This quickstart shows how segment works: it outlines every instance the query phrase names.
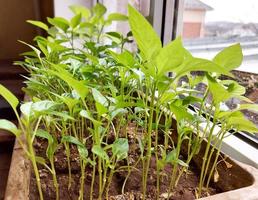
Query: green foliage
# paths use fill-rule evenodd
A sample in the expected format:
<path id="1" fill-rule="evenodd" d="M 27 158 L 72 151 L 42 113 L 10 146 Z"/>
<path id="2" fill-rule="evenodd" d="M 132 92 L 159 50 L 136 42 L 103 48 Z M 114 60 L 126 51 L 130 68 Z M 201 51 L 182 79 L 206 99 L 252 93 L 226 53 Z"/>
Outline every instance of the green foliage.
<path id="1" fill-rule="evenodd" d="M 242 50 L 240 45 L 239 43 L 228 47 L 224 49 L 215 56 L 213 60 L 215 63 L 227 69 L 228 70 L 232 70 L 240 66 L 242 62 L 243 58 Z"/>
<path id="2" fill-rule="evenodd" d="M 102 147 L 98 145 L 94 145 L 92 148 L 92 152 L 102 159 L 108 161 L 109 161 L 109 157 L 105 151 Z"/>
<path id="3" fill-rule="evenodd" d="M 162 74 L 163 75 L 167 72 L 172 71 L 177 67 L 182 64 L 185 58 L 185 50 L 182 44 L 181 38 L 180 37 L 171 42 L 161 49 L 155 60 L 158 70 L 158 74 Z"/>
<path id="4" fill-rule="evenodd" d="M 19 130 L 15 124 L 10 121 L 3 119 L 1 119 L 0 122 L 0 129 L 8 131 L 12 133 L 17 137 L 19 137 L 21 134 L 21 130 Z"/>
<path id="5" fill-rule="evenodd" d="M 122 160 L 126 158 L 127 158 L 128 154 L 129 148 L 128 140 L 125 138 L 118 138 L 112 145 L 112 151 L 113 155 L 117 157 L 117 160 Z"/>
<path id="6" fill-rule="evenodd" d="M 5 87 L 1 84 L 0 85 L 0 95 L 10 104 L 14 111 L 16 111 L 16 109 L 19 103 L 19 100 Z"/>
<path id="7" fill-rule="evenodd" d="M 11 132 L 19 138 L 23 132 L 26 139 L 25 145 L 29 147 L 24 149 L 32 163 L 36 177 L 40 198 L 43 199 L 37 164 L 41 164 L 53 174 L 53 183 L 56 188 L 56 199 L 58 199 L 58 184 L 55 169 L 55 153 L 58 147 L 64 146 L 66 155 L 69 175 L 69 188 L 72 182 L 71 155 L 70 148 L 76 146 L 78 151 L 81 170 L 79 199 L 83 199 L 85 172 L 91 173 L 90 199 L 95 198 L 94 194 L 96 183 L 98 183 L 98 199 L 103 199 L 104 191 L 108 200 L 108 191 L 114 174 L 121 170 L 127 174 L 123 187 L 123 191 L 130 174 L 139 166 L 143 166 L 142 183 L 142 189 L 143 199 L 146 199 L 146 190 L 148 181 L 150 164 L 155 160 L 157 177 L 156 184 L 157 198 L 159 194 L 160 184 L 166 165 L 171 165 L 170 185 L 167 192 L 169 197 L 182 175 L 188 168 L 193 157 L 199 152 L 200 146 L 205 139 L 208 143 L 203 160 L 198 193 L 201 193 L 204 184 L 209 184 L 210 175 L 207 170 L 215 171 L 216 166 L 211 165 L 211 153 L 218 146 L 218 152 L 215 157 L 215 164 L 219 156 L 220 149 L 223 139 L 229 134 L 228 130 L 256 132 L 258 128 L 245 118 L 241 111 L 246 109 L 258 112 L 258 107 L 245 97 L 245 88 L 232 80 L 219 80 L 221 74 L 233 77 L 230 71 L 241 64 L 243 55 L 239 44 L 228 47 L 217 54 L 213 60 L 193 57 L 184 47 L 180 37 L 162 47 L 160 38 L 146 19 L 132 6 L 128 7 L 129 17 L 119 13 L 107 14 L 107 9 L 100 3 L 89 9 L 78 5 L 69 7 L 75 15 L 69 20 L 60 17 L 48 18 L 49 26 L 39 21 L 28 20 L 29 23 L 43 29 L 48 33 L 48 37 L 36 36 L 33 45 L 22 42 L 31 48 L 31 52 L 23 53 L 25 59 L 16 63 L 26 69 L 29 74 L 25 82 L 27 86 L 24 90 L 31 100 L 22 104 L 19 109 L 24 117 L 20 118 L 16 110 L 19 103 L 18 99 L 8 90 L 0 84 L 0 93 L 10 104 L 17 114 L 20 131 L 13 123 L 6 120 L 0 120 L 0 128 Z M 104 32 L 112 22 L 129 20 L 131 32 L 124 34 L 112 31 Z M 35 154 L 33 143 L 35 138 L 47 139 L 48 143 L 46 154 L 49 162 Z M 221 109 L 232 97 L 247 101 L 247 103 L 238 105 L 235 109 Z M 127 43 L 131 43 L 134 38 L 140 51 L 134 52 L 127 49 Z M 181 158 L 182 144 L 188 144 L 186 157 Z M 131 153 L 139 157 L 137 161 L 131 161 Z M 202 71 L 197 75 L 191 72 Z M 171 77 L 166 76 L 168 72 L 172 73 Z M 218 125 L 221 131 L 216 132 Z M 194 111 L 189 111 L 190 105 Z M 177 140 L 172 139 L 176 134 Z"/>
<path id="8" fill-rule="evenodd" d="M 150 61 L 158 54 L 162 47 L 161 42 L 159 37 L 155 31 L 146 19 L 137 11 L 133 7 L 129 5 L 128 7 L 129 17 L 129 22 L 134 38 L 135 39 L 138 46 L 144 56 L 145 60 Z"/>
<path id="9" fill-rule="evenodd" d="M 45 23 L 38 21 L 31 20 L 27 20 L 27 22 L 36 26 L 45 30 L 46 31 L 48 31 L 48 27 Z"/>

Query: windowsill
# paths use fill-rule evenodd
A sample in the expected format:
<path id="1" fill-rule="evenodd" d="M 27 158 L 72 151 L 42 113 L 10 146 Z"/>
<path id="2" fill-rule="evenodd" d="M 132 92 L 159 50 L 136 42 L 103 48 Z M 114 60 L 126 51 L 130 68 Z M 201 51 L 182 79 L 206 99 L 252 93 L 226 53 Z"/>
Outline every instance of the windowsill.
<path id="1" fill-rule="evenodd" d="M 224 151 L 222 152 L 228 155 L 234 159 L 250 165 L 254 167 L 258 168 L 258 149 L 250 145 L 244 141 L 233 135 L 231 135 L 223 140 L 222 149 L 220 150 Z"/>

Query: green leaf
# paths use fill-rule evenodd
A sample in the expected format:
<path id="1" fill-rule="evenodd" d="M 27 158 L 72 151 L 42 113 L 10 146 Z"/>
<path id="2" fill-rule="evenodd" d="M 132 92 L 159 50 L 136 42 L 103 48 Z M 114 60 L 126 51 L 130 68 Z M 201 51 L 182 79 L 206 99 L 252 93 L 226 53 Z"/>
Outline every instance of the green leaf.
<path id="1" fill-rule="evenodd" d="M 242 62 L 243 58 L 242 50 L 240 45 L 239 43 L 228 47 L 224 49 L 215 56 L 213 60 L 215 63 L 225 68 L 229 71 L 234 69 L 240 66 Z"/>
<path id="2" fill-rule="evenodd" d="M 78 99 L 71 98 L 69 97 L 61 96 L 57 95 L 58 97 L 58 98 L 62 99 L 62 100 L 67 106 L 70 112 L 71 111 L 72 111 L 75 106 L 75 105 L 79 103 Z"/>
<path id="3" fill-rule="evenodd" d="M 103 159 L 104 160 L 109 161 L 109 158 L 107 154 L 104 149 L 100 146 L 98 145 L 94 145 L 92 148 L 92 152 L 98 156 L 99 157 Z"/>
<path id="4" fill-rule="evenodd" d="M 177 152 L 176 154 L 177 149 L 173 149 L 173 150 L 169 152 L 166 156 L 165 162 L 168 163 L 173 164 L 171 165 L 178 164 L 182 166 L 188 167 L 188 165 L 183 161 L 176 157 L 178 156 L 176 156 Z"/>
<path id="5" fill-rule="evenodd" d="M 125 66 L 133 67 L 135 63 L 135 60 L 133 56 L 129 51 L 126 50 L 124 51 L 120 54 L 118 54 L 112 51 L 108 51 L 115 60 L 119 63 L 123 64 Z"/>
<path id="6" fill-rule="evenodd" d="M 111 13 L 108 17 L 107 21 L 109 22 L 116 21 L 124 21 L 128 20 L 128 17 L 125 15 L 118 13 Z"/>
<path id="7" fill-rule="evenodd" d="M 51 136 L 47 131 L 40 129 L 39 128 L 36 132 L 36 136 L 43 138 L 48 140 L 49 143 L 53 143 L 54 141 L 53 136 L 52 138 L 52 134 Z"/>
<path id="8" fill-rule="evenodd" d="M 258 133 L 258 129 L 255 124 L 254 124 L 250 121 L 246 119 L 242 113 L 237 113 L 237 115 L 232 115 L 228 118 L 227 123 L 228 126 L 233 126 L 233 128 L 237 129 L 239 131 L 246 131 L 250 133 Z"/>
<path id="9" fill-rule="evenodd" d="M 46 163 L 45 159 L 44 158 L 39 156 L 35 156 L 35 158 L 36 162 L 42 165 L 45 165 Z"/>
<path id="10" fill-rule="evenodd" d="M 246 88 L 242 86 L 235 81 L 231 80 L 223 80 L 219 83 L 221 83 L 226 86 L 228 87 L 227 90 L 230 93 L 231 97 L 240 96 L 240 95 L 244 95 L 246 91 L 245 89 Z"/>
<path id="11" fill-rule="evenodd" d="M 120 138 L 116 139 L 114 143 L 112 145 L 112 151 L 113 155 L 115 155 L 116 156 L 118 161 L 127 158 L 128 154 L 129 148 L 128 140 L 125 138 Z"/>
<path id="12" fill-rule="evenodd" d="M 46 152 L 46 156 L 47 154 L 48 159 L 53 159 L 54 154 L 57 149 L 58 145 L 57 140 L 51 135 L 46 131 L 41 129 L 38 129 L 36 133 L 36 136 L 39 137 L 44 138 L 48 140 L 48 146 Z"/>
<path id="13" fill-rule="evenodd" d="M 231 95 L 230 94 L 225 88 L 221 85 L 213 78 L 208 75 L 207 75 L 209 90 L 212 94 L 212 98 L 215 104 L 217 104 L 221 102 L 223 102 L 229 99 Z"/>
<path id="14" fill-rule="evenodd" d="M 87 86 L 83 85 L 85 84 L 73 78 L 72 74 L 71 74 L 60 66 L 58 65 L 52 64 L 52 66 L 58 71 L 48 70 L 48 72 L 53 74 L 57 76 L 67 83 L 70 86 L 79 94 L 82 100 L 84 100 L 86 97 L 88 93 L 88 89 Z"/>
<path id="15" fill-rule="evenodd" d="M 70 24 L 71 22 L 71 27 L 74 28 L 75 28 L 80 24 L 81 20 L 81 13 L 80 13 L 76 15 L 72 18 Z"/>
<path id="16" fill-rule="evenodd" d="M 41 60 L 40 53 L 42 52 L 35 47 L 23 41 L 17 40 L 21 43 L 24 44 L 32 49 L 36 54 L 40 61 L 41 62 L 42 62 Z"/>
<path id="17" fill-rule="evenodd" d="M 244 110 L 245 109 L 253 111 L 258 112 L 258 104 L 240 104 L 239 108 L 237 109 L 240 110 Z"/>
<path id="18" fill-rule="evenodd" d="M 46 100 L 41 100 L 43 101 L 39 101 L 32 104 L 32 110 L 36 112 L 42 112 L 52 109 L 55 105 L 56 107 L 57 103 L 52 101 Z"/>
<path id="19" fill-rule="evenodd" d="M 188 167 L 188 164 L 183 161 L 179 159 L 178 158 L 177 163 L 180 165 L 186 167 Z"/>
<path id="20" fill-rule="evenodd" d="M 65 19 L 61 17 L 57 17 L 53 18 L 47 18 L 48 22 L 54 26 L 58 28 L 59 28 L 65 32 L 66 32 L 69 27 L 69 22 Z"/>
<path id="21" fill-rule="evenodd" d="M 15 124 L 10 121 L 4 119 L 0 119 L 0 129 L 8 131 L 12 133 L 17 137 L 19 137 L 21 135 L 21 131 L 17 128 Z"/>
<path id="22" fill-rule="evenodd" d="M 237 111 L 246 110 L 250 110 L 256 112 L 258 112 L 258 105 L 256 104 L 241 104 L 239 105 L 238 106 L 238 107 L 232 110 L 223 112 L 220 112 L 218 116 L 220 118 L 230 117 L 232 114 L 232 116 L 237 115 L 235 114 L 239 112 Z M 241 113 L 240 115 L 239 113 L 240 117 L 242 117 Z"/>
<path id="23" fill-rule="evenodd" d="M 33 115 L 32 108 L 33 102 L 25 102 L 27 103 L 23 103 L 20 107 L 21 112 L 23 115 L 24 116 L 28 118 L 32 117 L 30 116 Z"/>
<path id="24" fill-rule="evenodd" d="M 184 48 L 182 44 L 181 38 L 179 37 L 161 49 L 155 60 L 158 70 L 158 74 L 161 75 L 169 71 L 173 71 L 173 69 L 179 66 L 183 62 L 185 53 L 186 50 Z"/>
<path id="25" fill-rule="evenodd" d="M 19 103 L 19 100 L 5 87 L 1 84 L 0 85 L 0 94 L 11 106 L 14 111 L 16 111 L 16 109 Z"/>
<path id="26" fill-rule="evenodd" d="M 225 69 L 222 67 L 211 61 L 204 59 L 192 57 L 188 57 L 180 66 L 173 70 L 174 73 L 175 71 L 177 78 L 178 78 L 192 71 L 200 71 L 213 72 L 230 76 L 234 76 L 226 69 Z"/>
<path id="27" fill-rule="evenodd" d="M 47 31 L 48 31 L 48 27 L 45 23 L 38 21 L 32 20 L 28 20 L 25 22 L 27 22 L 38 27 L 43 29 Z"/>
<path id="28" fill-rule="evenodd" d="M 75 144 L 77 147 L 79 154 L 82 159 L 86 161 L 88 156 L 88 151 L 83 143 L 81 142 L 76 138 L 75 137 L 66 135 L 67 136 L 64 136 L 62 137 L 61 142 L 67 142 L 73 144 Z"/>
<path id="29" fill-rule="evenodd" d="M 187 113 L 187 109 L 185 107 L 181 106 L 177 106 L 172 103 L 170 105 L 170 109 L 175 116 L 177 121 L 180 122 L 182 120 L 193 120 L 193 116 L 188 112 Z"/>
<path id="30" fill-rule="evenodd" d="M 90 90 L 92 90 L 92 94 L 95 101 L 101 104 L 106 107 L 108 106 L 108 101 L 97 89 L 93 88 Z"/>
<path id="31" fill-rule="evenodd" d="M 92 121 L 94 124 L 100 125 L 102 123 L 98 121 L 93 118 L 88 111 L 84 110 L 81 110 L 80 113 L 81 116 Z"/>
<path id="32" fill-rule="evenodd" d="M 98 18 L 102 17 L 106 12 L 106 10 L 105 6 L 104 6 L 101 4 L 97 3 L 92 9 L 92 10 Z"/>
<path id="33" fill-rule="evenodd" d="M 118 115 L 122 114 L 126 114 L 128 111 L 126 109 L 122 108 L 118 108 L 114 110 L 110 113 L 111 119 L 112 120 Z"/>
<path id="34" fill-rule="evenodd" d="M 108 110 L 104 105 L 97 102 L 96 101 L 95 105 L 99 116 L 101 116 L 106 113 L 107 113 Z"/>
<path id="35" fill-rule="evenodd" d="M 80 146 L 82 145 L 78 146 L 77 146 L 80 157 L 85 161 L 88 161 L 88 151 L 85 146 Z"/>
<path id="36" fill-rule="evenodd" d="M 88 19 L 89 18 L 91 14 L 90 15 L 90 10 L 83 6 L 77 5 L 74 5 L 70 6 L 70 8 L 74 14 L 79 15 L 77 14 L 81 14 L 81 15 L 84 19 Z"/>
<path id="37" fill-rule="evenodd" d="M 139 13 L 136 9 L 129 5 L 128 7 L 129 15 L 129 23 L 134 37 L 139 48 L 144 56 L 145 59 L 149 61 L 158 54 L 158 53 L 162 47 L 162 45 L 159 37 L 148 21 Z"/>
<path id="38" fill-rule="evenodd" d="M 61 142 L 64 143 L 62 142 L 67 142 L 72 144 L 84 146 L 78 139 L 72 136 L 67 135 L 63 135 L 65 136 L 62 136 Z"/>
<path id="39" fill-rule="evenodd" d="M 176 149 L 173 149 L 173 150 L 169 152 L 166 156 L 166 161 L 165 159 L 166 163 L 169 163 L 174 164 L 177 158 L 176 157 Z"/>

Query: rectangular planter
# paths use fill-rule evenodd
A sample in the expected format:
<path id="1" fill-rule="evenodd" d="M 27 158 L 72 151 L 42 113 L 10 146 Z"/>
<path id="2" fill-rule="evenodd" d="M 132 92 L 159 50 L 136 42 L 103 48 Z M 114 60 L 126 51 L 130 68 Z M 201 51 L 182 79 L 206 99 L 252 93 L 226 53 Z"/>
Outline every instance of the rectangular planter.
<path id="1" fill-rule="evenodd" d="M 218 187 L 225 192 L 200 199 L 201 200 L 258 200 L 258 169 L 233 160 L 227 157 L 225 159 L 228 165 L 225 164 L 225 162 L 220 162 L 217 166 L 218 173 L 220 177 L 216 185 Z M 5 200 L 29 200 L 29 190 L 31 169 L 30 164 L 28 160 L 25 156 L 22 149 L 16 141 L 13 151 L 13 154 L 8 180 L 5 196 Z M 201 163 L 204 152 L 206 145 L 205 140 L 202 145 L 198 155 L 193 158 L 193 161 L 200 170 L 201 167 Z M 183 156 L 187 151 L 187 146 L 183 145 L 181 154 L 182 152 Z M 223 153 L 222 156 L 226 156 Z M 215 157 L 215 151 L 214 154 Z"/>

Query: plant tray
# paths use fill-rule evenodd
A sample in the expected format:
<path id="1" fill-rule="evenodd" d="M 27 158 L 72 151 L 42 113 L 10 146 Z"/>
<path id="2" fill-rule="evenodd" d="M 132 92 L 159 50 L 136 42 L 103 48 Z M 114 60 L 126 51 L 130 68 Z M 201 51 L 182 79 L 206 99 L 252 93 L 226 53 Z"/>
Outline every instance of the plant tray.
<path id="1" fill-rule="evenodd" d="M 221 160 L 217 166 L 217 171 L 219 175 L 219 178 L 215 185 L 224 192 L 218 194 L 203 198 L 201 200 L 243 200 L 258 200 L 258 169 L 234 160 L 222 154 L 220 159 L 224 158 L 222 162 Z M 29 161 L 25 156 L 22 149 L 16 140 L 16 142 L 13 150 L 13 154 L 9 174 L 5 196 L 5 200 L 12 200 L 16 199 L 23 200 L 29 200 L 29 194 L 31 169 Z M 204 152 L 206 146 L 206 142 L 203 142 L 200 150 L 198 155 L 193 158 L 193 161 L 199 170 L 201 167 L 201 163 Z M 187 146 L 183 144 L 182 152 L 183 156 L 187 151 Z M 214 154 L 215 157 L 215 151 Z"/>

